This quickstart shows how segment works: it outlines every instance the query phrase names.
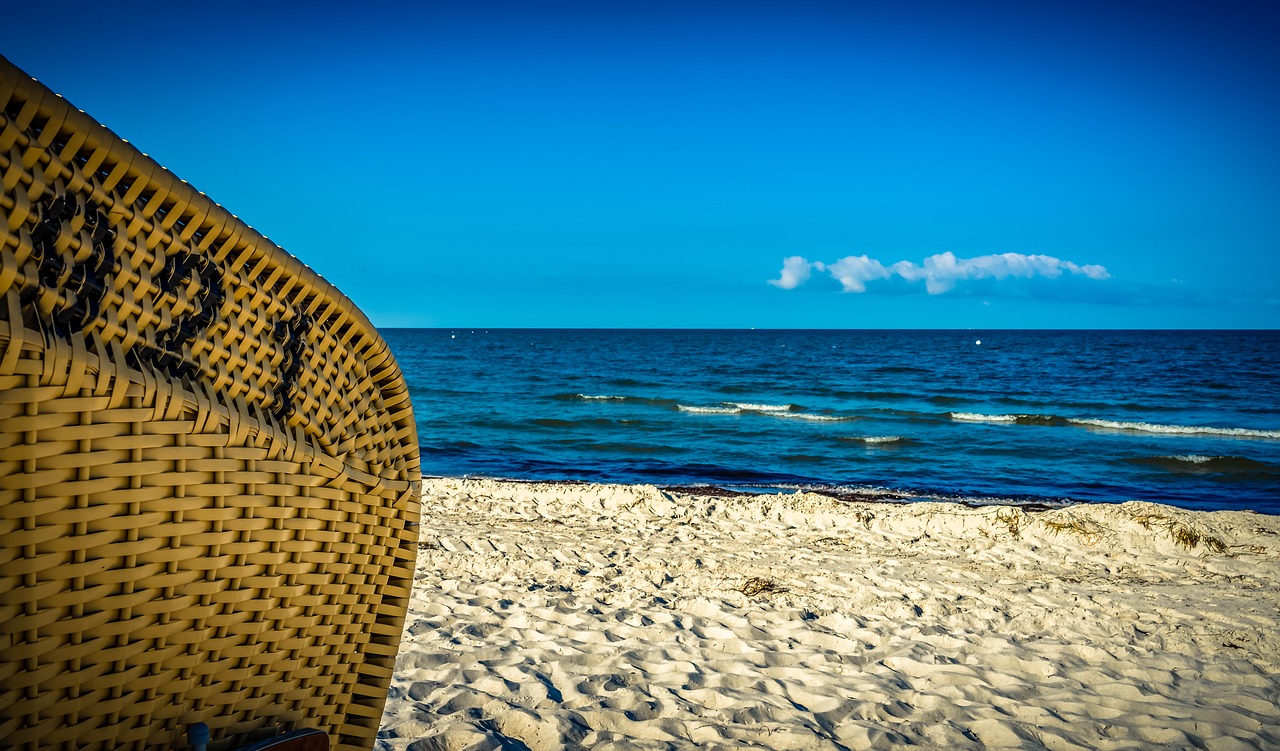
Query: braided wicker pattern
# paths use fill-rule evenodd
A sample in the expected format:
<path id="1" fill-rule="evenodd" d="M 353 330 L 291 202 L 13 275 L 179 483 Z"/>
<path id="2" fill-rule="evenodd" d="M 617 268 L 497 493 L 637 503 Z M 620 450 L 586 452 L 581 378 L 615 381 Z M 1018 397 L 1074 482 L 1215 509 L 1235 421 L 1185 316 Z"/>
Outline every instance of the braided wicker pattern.
<path id="1" fill-rule="evenodd" d="M 352 303 L 300 262 L 0 57 L 0 539 L 0 745 L 17 748 L 140 749 L 180 747 L 190 723 L 208 722 L 216 750 L 305 725 L 325 730 L 339 748 L 369 748 L 374 740 L 397 651 L 413 573 L 420 485 L 417 440 L 406 384 L 384 341 Z"/>

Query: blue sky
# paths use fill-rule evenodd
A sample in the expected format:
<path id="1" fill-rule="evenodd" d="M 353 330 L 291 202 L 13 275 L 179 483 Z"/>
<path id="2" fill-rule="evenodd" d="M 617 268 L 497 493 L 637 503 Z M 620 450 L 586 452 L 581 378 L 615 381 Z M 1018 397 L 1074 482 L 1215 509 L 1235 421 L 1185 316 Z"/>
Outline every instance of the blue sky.
<path id="1" fill-rule="evenodd" d="M 126 4 L 108 11 L 78 0 L 57 5 L 68 31 L 5 36 L 3 54 L 227 207 L 339 286 L 380 326 L 787 327 L 1280 327 L 1280 21 L 1264 3 L 510 3 Z M 783 275 L 784 262 L 809 273 L 803 283 Z M 852 286 L 831 269 L 863 269 Z"/>

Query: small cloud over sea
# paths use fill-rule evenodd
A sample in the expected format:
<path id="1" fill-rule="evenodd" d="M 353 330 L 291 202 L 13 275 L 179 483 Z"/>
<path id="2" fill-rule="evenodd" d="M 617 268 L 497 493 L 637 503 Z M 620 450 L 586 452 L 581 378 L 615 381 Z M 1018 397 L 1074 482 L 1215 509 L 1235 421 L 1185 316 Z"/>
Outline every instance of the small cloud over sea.
<path id="1" fill-rule="evenodd" d="M 955 288 L 958 283 L 977 280 L 1034 279 L 1057 279 L 1064 276 L 1075 276 L 1098 281 L 1109 279 L 1111 275 L 1103 265 L 1081 264 L 1047 255 L 1012 253 L 984 255 L 971 258 L 959 258 L 949 251 L 927 257 L 919 264 L 904 260 L 887 265 L 866 255 L 844 257 L 834 262 L 810 261 L 802 256 L 785 257 L 779 277 L 768 282 L 782 289 L 794 289 L 806 283 L 815 272 L 826 273 L 839 282 L 844 292 L 861 293 L 868 291 L 868 284 L 883 280 L 900 279 L 909 284 L 923 283 L 924 289 L 931 295 L 945 294 Z"/>

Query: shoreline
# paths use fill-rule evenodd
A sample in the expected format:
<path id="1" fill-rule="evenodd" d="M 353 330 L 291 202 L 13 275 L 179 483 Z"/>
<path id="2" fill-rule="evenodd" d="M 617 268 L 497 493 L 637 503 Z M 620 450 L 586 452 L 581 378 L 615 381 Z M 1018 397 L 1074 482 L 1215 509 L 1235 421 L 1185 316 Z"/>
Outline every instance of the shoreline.
<path id="1" fill-rule="evenodd" d="M 1198 512 L 1143 502 L 1080 505 L 1030 514 L 1016 507 L 843 502 L 808 492 L 777 496 L 695 496 L 644 486 L 529 483 L 439 479 L 425 481 L 419 556 L 404 637 L 377 748 L 732 748 L 845 749 L 870 747 L 1111 749 L 1201 747 L 1217 750 L 1280 746 L 1280 518 L 1240 511 Z"/>
<path id="2" fill-rule="evenodd" d="M 651 482 L 601 481 L 570 479 L 537 479 L 468 474 L 459 476 L 423 475 L 423 482 L 447 481 L 488 482 L 521 485 L 543 485 L 551 487 L 604 486 L 627 488 L 655 488 L 660 491 L 698 497 L 771 497 L 788 496 L 800 493 L 823 496 L 840 502 L 857 503 L 910 504 L 921 503 L 950 503 L 970 508 L 1007 507 L 1018 508 L 1031 513 L 1049 511 L 1081 505 L 1120 505 L 1126 503 L 1152 503 L 1199 513 L 1211 513 L 1217 511 L 1234 511 L 1275 516 L 1265 511 L 1248 508 L 1196 509 L 1163 502 L 1134 499 L 1108 501 L 1080 499 L 1065 497 L 970 495 L 904 490 L 875 486 L 840 485 L 817 483 L 774 484 L 754 482 L 735 483 L 710 481 L 678 484 Z"/>

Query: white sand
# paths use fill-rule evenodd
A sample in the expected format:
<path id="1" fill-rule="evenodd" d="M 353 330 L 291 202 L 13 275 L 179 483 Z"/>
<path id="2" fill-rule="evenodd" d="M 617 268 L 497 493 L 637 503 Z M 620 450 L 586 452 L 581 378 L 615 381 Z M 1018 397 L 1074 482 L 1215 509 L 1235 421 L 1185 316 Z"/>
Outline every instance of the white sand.
<path id="1" fill-rule="evenodd" d="M 813 494 L 754 498 L 697 498 L 643 487 L 428 480 L 415 589 L 378 747 L 382 749 L 738 748 L 839 749 L 1277 749 L 1280 737 L 1280 518 L 1241 512 L 1195 513 L 1152 504 L 1094 505 L 1030 514 L 1011 508 L 843 503 Z M 787 590 L 746 595 L 739 591 L 755 577 Z"/>

